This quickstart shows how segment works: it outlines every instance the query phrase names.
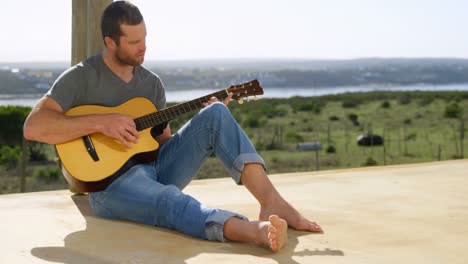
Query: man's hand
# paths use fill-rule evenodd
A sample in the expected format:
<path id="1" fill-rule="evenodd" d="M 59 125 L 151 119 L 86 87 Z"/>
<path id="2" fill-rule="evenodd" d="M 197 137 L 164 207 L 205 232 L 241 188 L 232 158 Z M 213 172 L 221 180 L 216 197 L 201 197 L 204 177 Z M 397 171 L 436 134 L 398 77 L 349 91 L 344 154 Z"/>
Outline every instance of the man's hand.
<path id="1" fill-rule="evenodd" d="M 136 144 L 138 140 L 139 135 L 136 129 L 136 125 L 133 119 L 125 115 L 119 114 L 107 114 L 103 116 L 103 122 L 101 122 L 99 131 L 105 135 L 116 139 L 124 145 L 129 148 L 131 148 L 131 143 Z"/>
<path id="2" fill-rule="evenodd" d="M 204 107 L 205 107 L 215 102 L 219 102 L 219 99 L 215 97 L 211 97 L 208 101 L 203 103 Z M 223 101 L 223 102 L 227 107 L 229 103 L 232 98 L 233 94 L 234 93 L 230 93 L 229 92 L 228 97 L 226 97 Z"/>

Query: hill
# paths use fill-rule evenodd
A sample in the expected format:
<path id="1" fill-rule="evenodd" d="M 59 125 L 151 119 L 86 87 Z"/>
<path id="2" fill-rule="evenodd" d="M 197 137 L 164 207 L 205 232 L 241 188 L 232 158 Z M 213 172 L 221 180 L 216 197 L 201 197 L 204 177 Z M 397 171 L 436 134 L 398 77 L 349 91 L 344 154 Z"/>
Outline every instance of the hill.
<path id="1" fill-rule="evenodd" d="M 263 86 L 284 88 L 295 87 L 305 88 L 351 86 L 397 86 L 419 84 L 438 85 L 468 83 L 468 59 L 455 59 L 447 58 L 435 59 L 429 58 L 413 59 L 397 58 L 393 59 L 375 58 L 344 60 L 256 60 L 252 59 L 224 60 L 176 61 L 146 62 L 145 66 L 160 76 L 168 90 L 192 89 L 201 88 L 223 88 L 236 83 L 240 83 L 254 79 L 259 79 Z M 0 94 L 43 93 L 66 68 L 66 63 L 15 63 L 10 64 L 0 64 Z"/>

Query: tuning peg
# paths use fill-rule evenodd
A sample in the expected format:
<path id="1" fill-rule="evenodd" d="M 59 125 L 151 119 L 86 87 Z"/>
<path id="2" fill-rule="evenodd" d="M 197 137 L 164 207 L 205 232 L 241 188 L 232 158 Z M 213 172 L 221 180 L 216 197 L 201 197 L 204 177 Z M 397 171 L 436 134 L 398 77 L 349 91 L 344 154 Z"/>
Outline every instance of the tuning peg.
<path id="1" fill-rule="evenodd" d="M 245 102 L 241 99 L 239 99 L 238 102 L 239 104 L 243 104 Z"/>

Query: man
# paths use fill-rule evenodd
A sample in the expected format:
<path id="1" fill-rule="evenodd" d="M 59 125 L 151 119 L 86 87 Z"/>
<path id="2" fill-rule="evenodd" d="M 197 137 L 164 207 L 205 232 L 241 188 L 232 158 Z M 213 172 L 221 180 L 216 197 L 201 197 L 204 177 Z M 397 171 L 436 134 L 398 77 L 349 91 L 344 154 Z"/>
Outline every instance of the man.
<path id="1" fill-rule="evenodd" d="M 257 153 L 249 140 L 227 109 L 230 96 L 222 104 L 215 97 L 204 103 L 205 107 L 173 136 L 168 125 L 156 139 L 160 144 L 158 160 L 152 162 L 135 165 L 109 185 L 104 191 L 90 193 L 90 206 L 97 215 L 105 218 L 126 220 L 173 229 L 198 238 L 217 241 L 229 241 L 252 242 L 270 247 L 275 252 L 282 248 L 287 240 L 287 225 L 301 231 L 322 232 L 319 225 L 306 219 L 281 197 L 266 175 L 264 161 Z M 56 81 L 48 92 L 33 109 L 24 124 L 24 136 L 28 139 L 54 144 L 62 143 L 93 133 L 101 133 L 118 141 L 129 148 L 138 142 L 138 134 L 134 122 L 130 117 L 120 114 L 94 114 L 70 117 L 63 114 L 70 108 L 81 105 L 117 106 L 134 97 L 145 97 L 152 101 L 159 110 L 164 109 L 166 102 L 163 85 L 158 76 L 141 66 L 144 60 L 146 31 L 144 20 L 137 7 L 127 1 L 116 1 L 107 7 L 102 16 L 101 27 L 105 48 L 101 54 L 89 58 L 65 71 Z M 250 221 L 240 214 L 204 206 L 181 191 L 187 185 L 203 163 L 213 153 L 220 159 L 235 181 L 246 186 L 259 202 L 261 207 L 258 221 Z"/>

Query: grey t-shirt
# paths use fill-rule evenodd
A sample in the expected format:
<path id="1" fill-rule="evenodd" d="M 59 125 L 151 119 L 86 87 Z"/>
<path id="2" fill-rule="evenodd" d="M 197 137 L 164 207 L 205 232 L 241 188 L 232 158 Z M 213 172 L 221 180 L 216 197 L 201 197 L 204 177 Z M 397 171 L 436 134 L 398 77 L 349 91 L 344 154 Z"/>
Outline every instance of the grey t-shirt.
<path id="1" fill-rule="evenodd" d="M 101 54 L 89 58 L 70 68 L 60 75 L 46 95 L 56 100 L 60 105 L 64 111 L 79 105 L 98 105 L 110 107 L 119 105 L 135 97 L 144 97 L 153 102 L 158 111 L 166 107 L 166 101 L 164 87 L 159 77 L 155 74 L 142 66 L 136 66 L 134 69 L 134 78 L 128 83 L 125 82 L 112 72 L 104 62 Z"/>

